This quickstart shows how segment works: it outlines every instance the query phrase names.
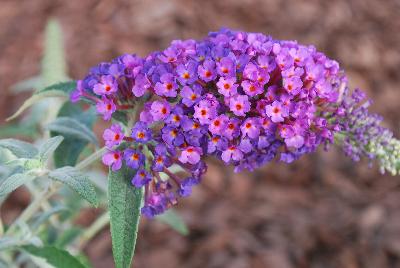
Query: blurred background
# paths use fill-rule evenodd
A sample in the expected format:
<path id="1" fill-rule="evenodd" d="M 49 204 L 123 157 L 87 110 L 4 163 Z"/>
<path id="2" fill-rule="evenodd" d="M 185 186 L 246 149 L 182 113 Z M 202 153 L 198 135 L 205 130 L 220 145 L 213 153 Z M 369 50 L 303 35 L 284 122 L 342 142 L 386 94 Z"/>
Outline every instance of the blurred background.
<path id="1" fill-rule="evenodd" d="M 212 159 L 208 160 L 209 168 L 202 184 L 196 188 L 192 197 L 181 202 L 177 209 L 187 223 L 191 233 L 187 236 L 182 236 L 158 222 L 142 220 L 135 258 L 135 267 L 152 267 L 174 268 L 178 267 L 245 268 L 339 267 L 344 268 L 369 267 L 400 267 L 400 177 L 381 176 L 376 166 L 368 169 L 368 163 L 353 163 L 334 147 L 328 152 L 320 151 L 313 155 L 307 156 L 292 164 L 273 163 L 252 173 L 236 173 Z M 82 78 L 90 67 L 102 61 L 108 61 L 122 53 L 136 53 L 143 56 L 152 51 L 164 49 L 173 39 L 201 38 L 211 31 L 226 27 L 269 34 L 278 39 L 295 39 L 302 43 L 315 45 L 320 51 L 337 60 L 346 71 L 352 86 L 364 89 L 375 102 L 371 109 L 385 116 L 385 123 L 399 138 L 400 114 L 400 0 L 394 0 L 303 0 L 233 0 L 215 1 L 211 0 L 139 1 L 128 0 L 112 1 L 0 0 L 0 127 L 5 124 L 4 119 L 13 113 L 31 93 L 14 94 L 9 88 L 17 82 L 33 76 L 39 72 L 43 48 L 44 29 L 49 18 L 57 18 L 63 30 L 69 75 L 75 79 Z M 85 249 L 94 267 L 113 267 L 109 229 L 104 229 Z M 2 209 L 3 217 L 11 222 L 29 202 L 29 194 L 20 188 L 8 200 Z M 82 212 L 75 223 L 86 226 L 99 214 L 94 208 Z"/>

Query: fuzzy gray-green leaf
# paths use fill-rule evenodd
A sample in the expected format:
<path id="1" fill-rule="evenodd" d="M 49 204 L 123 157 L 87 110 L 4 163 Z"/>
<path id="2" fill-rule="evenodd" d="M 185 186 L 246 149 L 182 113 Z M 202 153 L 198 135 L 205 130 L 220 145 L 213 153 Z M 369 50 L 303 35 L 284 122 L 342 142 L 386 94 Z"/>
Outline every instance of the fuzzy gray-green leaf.
<path id="1" fill-rule="evenodd" d="M 17 117 L 28 108 L 37 102 L 43 99 L 51 97 L 63 97 L 67 98 L 72 91 L 76 88 L 76 81 L 67 81 L 69 82 L 65 82 L 52 85 L 40 90 L 35 93 L 28 99 L 27 99 L 13 115 L 6 119 L 8 121 L 15 119 Z"/>
<path id="2" fill-rule="evenodd" d="M 3 197 L 10 193 L 27 182 L 27 181 L 32 180 L 36 177 L 34 176 L 29 174 L 17 173 L 3 180 L 2 181 L 0 185 L 0 197 Z"/>
<path id="3" fill-rule="evenodd" d="M 67 251 L 51 246 L 38 247 L 34 246 L 25 246 L 21 248 L 30 254 L 35 256 L 46 260 L 47 263 L 57 268 L 86 268 L 77 258 L 73 256 Z"/>
<path id="4" fill-rule="evenodd" d="M 132 170 L 124 166 L 119 171 L 115 172 L 110 171 L 109 174 L 108 197 L 110 216 L 110 228 L 111 232 L 113 253 L 115 264 L 117 268 L 127 268 L 131 266 L 133 256 L 135 247 L 140 216 L 140 209 L 142 204 L 143 194 L 143 188 L 137 189 L 129 182 L 134 174 Z"/>
<path id="5" fill-rule="evenodd" d="M 20 158 L 33 158 L 38 154 L 38 150 L 32 144 L 18 140 L 14 139 L 4 139 L 0 140 L 0 147 L 7 149 L 17 157 Z"/>
<path id="6" fill-rule="evenodd" d="M 40 146 L 39 151 L 39 159 L 43 162 L 47 161 L 47 160 L 52 153 L 56 150 L 59 145 L 60 145 L 64 138 L 61 136 L 55 136 L 46 141 Z"/>
<path id="7" fill-rule="evenodd" d="M 66 135 L 64 135 L 64 139 L 63 141 L 54 153 L 54 163 L 56 167 L 69 166 L 74 166 L 78 160 L 79 156 L 89 142 Z M 93 125 L 97 118 L 97 116 L 94 106 L 84 111 L 81 106 L 67 101 L 59 110 L 58 117 L 69 117 L 73 118 L 77 120 L 91 129 Z M 51 136 L 55 136 L 60 134 L 56 132 L 51 132 Z"/>
<path id="8" fill-rule="evenodd" d="M 97 139 L 93 132 L 85 125 L 73 118 L 67 117 L 58 117 L 58 118 L 49 124 L 47 126 L 48 129 L 59 133 L 62 135 L 67 135 L 67 136 L 76 138 L 84 141 L 88 141 L 97 144 Z"/>
<path id="9" fill-rule="evenodd" d="M 94 206 L 98 206 L 98 200 L 96 192 L 93 186 L 88 177 L 75 168 L 68 166 L 54 170 L 49 173 L 49 177 L 54 180 L 64 183 L 75 191 L 83 198 Z"/>

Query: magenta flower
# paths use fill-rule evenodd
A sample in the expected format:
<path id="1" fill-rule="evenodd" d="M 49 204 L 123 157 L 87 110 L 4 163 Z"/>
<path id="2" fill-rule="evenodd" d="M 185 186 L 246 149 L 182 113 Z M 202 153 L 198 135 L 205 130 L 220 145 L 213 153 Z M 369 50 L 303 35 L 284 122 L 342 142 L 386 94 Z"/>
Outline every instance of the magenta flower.
<path id="1" fill-rule="evenodd" d="M 213 119 L 209 125 L 208 129 L 212 135 L 223 135 L 224 132 L 226 127 L 229 120 L 229 117 L 223 114 L 220 115 Z"/>
<path id="2" fill-rule="evenodd" d="M 132 88 L 132 92 L 136 97 L 140 97 L 144 95 L 149 89 L 151 87 L 151 83 L 149 79 L 148 79 L 146 75 L 139 75 L 136 77 L 135 84 Z"/>
<path id="3" fill-rule="evenodd" d="M 151 105 L 150 112 L 152 119 L 156 121 L 163 120 L 170 114 L 170 106 L 168 102 L 164 101 L 154 101 Z"/>
<path id="4" fill-rule="evenodd" d="M 132 179 L 131 182 L 135 187 L 139 188 L 147 184 L 151 181 L 152 177 L 149 173 L 149 172 L 143 169 L 141 169 L 137 171 L 135 175 Z"/>
<path id="5" fill-rule="evenodd" d="M 239 136 L 240 134 L 239 124 L 240 122 L 241 121 L 236 118 L 231 118 L 227 124 L 227 125 L 224 132 L 222 134 L 230 140 L 231 140 Z"/>
<path id="6" fill-rule="evenodd" d="M 225 57 L 218 61 L 217 64 L 217 70 L 218 74 L 224 77 L 235 77 L 236 73 L 236 67 L 234 61 L 229 57 Z"/>
<path id="7" fill-rule="evenodd" d="M 179 159 L 182 163 L 188 163 L 193 165 L 198 163 L 200 160 L 202 153 L 202 149 L 198 147 L 189 146 L 183 150 L 182 151 L 180 156 Z"/>
<path id="8" fill-rule="evenodd" d="M 178 85 L 175 83 L 175 79 L 173 75 L 169 73 L 166 73 L 160 76 L 160 82 L 157 82 L 154 89 L 156 94 L 167 97 L 176 97 Z"/>
<path id="9" fill-rule="evenodd" d="M 123 140 L 124 136 L 121 126 L 117 124 L 113 124 L 110 128 L 106 129 L 103 134 L 103 138 L 105 141 L 106 146 L 111 149 L 111 148 L 120 144 Z"/>
<path id="10" fill-rule="evenodd" d="M 241 85 L 244 91 L 248 96 L 253 97 L 262 93 L 263 93 L 264 89 L 262 85 L 257 82 L 247 80 L 243 80 L 245 81 L 242 81 Z"/>
<path id="11" fill-rule="evenodd" d="M 77 86 L 75 90 L 71 93 L 70 98 L 71 102 L 74 103 L 78 102 L 83 95 L 84 89 L 83 81 L 82 80 L 78 80 L 77 82 Z"/>
<path id="12" fill-rule="evenodd" d="M 293 77 L 283 79 L 283 85 L 289 94 L 293 95 L 297 95 L 300 91 L 303 85 L 302 81 L 299 77 L 295 76 L 291 76 Z"/>
<path id="13" fill-rule="evenodd" d="M 103 115 L 103 119 L 107 121 L 111 119 L 112 114 L 116 111 L 116 107 L 113 101 L 114 100 L 107 99 L 106 97 L 102 97 L 102 99 L 98 101 L 96 105 L 96 109 L 98 113 Z"/>
<path id="14" fill-rule="evenodd" d="M 238 148 L 234 146 L 230 146 L 230 147 L 223 151 L 221 157 L 221 158 L 225 163 L 229 163 L 232 161 L 239 161 L 243 158 L 243 154 Z"/>
<path id="15" fill-rule="evenodd" d="M 214 80 L 216 76 L 215 63 L 214 61 L 209 60 L 205 60 L 202 65 L 199 65 L 198 68 L 198 74 L 201 79 L 206 82 L 208 82 Z"/>
<path id="16" fill-rule="evenodd" d="M 182 103 L 189 107 L 193 106 L 195 104 L 201 99 L 201 95 L 202 91 L 200 87 L 196 86 L 193 86 L 192 88 L 188 86 L 185 86 L 181 88 Z"/>
<path id="17" fill-rule="evenodd" d="M 151 140 L 152 138 L 152 133 L 150 129 L 148 127 L 146 123 L 142 122 L 137 122 L 132 129 L 131 137 L 137 142 L 144 143 L 145 143 Z"/>
<path id="18" fill-rule="evenodd" d="M 249 110 L 250 112 L 250 103 L 247 95 L 235 95 L 237 96 L 233 96 L 230 100 L 229 105 L 230 110 L 237 116 L 245 116 L 245 115 Z"/>
<path id="19" fill-rule="evenodd" d="M 137 150 L 130 149 L 126 149 L 124 152 L 124 159 L 126 163 L 127 166 L 133 169 L 138 169 L 143 166 L 144 166 L 145 158 L 144 154 L 141 151 Z"/>
<path id="20" fill-rule="evenodd" d="M 102 158 L 102 162 L 106 165 L 110 167 L 111 167 L 112 171 L 116 171 L 120 169 L 122 165 L 122 156 L 121 152 L 117 151 L 110 151 L 106 153 L 105 153 Z"/>
<path id="21" fill-rule="evenodd" d="M 93 92 L 97 94 L 98 95 L 110 95 L 118 91 L 118 86 L 113 76 L 109 75 L 105 75 L 107 76 L 102 76 L 100 82 L 94 85 L 93 90 Z"/>
<path id="22" fill-rule="evenodd" d="M 200 124 L 204 125 L 205 124 L 209 124 L 214 117 L 216 116 L 216 112 L 215 107 L 213 107 L 211 102 L 207 100 L 202 100 L 194 107 L 195 111 L 193 117 L 199 120 Z"/>
<path id="23" fill-rule="evenodd" d="M 176 71 L 178 75 L 178 79 L 182 85 L 187 84 L 191 84 L 195 81 L 197 80 L 197 64 L 193 61 L 191 61 L 185 65 L 182 64 L 177 67 Z"/>
<path id="24" fill-rule="evenodd" d="M 178 59 L 179 53 L 177 49 L 173 47 L 170 47 L 163 51 L 163 53 L 157 57 L 163 62 L 166 63 L 172 63 L 177 61 Z"/>
<path id="25" fill-rule="evenodd" d="M 260 133 L 260 126 L 259 119 L 257 118 L 247 118 L 243 123 L 240 128 L 242 133 L 243 138 L 244 137 L 248 136 L 248 137 L 253 139 L 258 138 L 258 137 Z"/>
<path id="26" fill-rule="evenodd" d="M 265 111 L 266 109 L 266 114 L 270 117 L 271 121 L 275 123 L 283 122 L 285 117 L 288 115 L 288 111 L 279 101 L 275 101 L 271 104 L 266 106 Z"/>
<path id="27" fill-rule="evenodd" d="M 288 147 L 293 147 L 298 149 L 299 148 L 303 146 L 304 142 L 304 137 L 300 135 L 295 135 L 295 136 L 285 139 L 285 142 Z"/>
<path id="28" fill-rule="evenodd" d="M 237 93 L 237 89 L 238 85 L 236 83 L 236 77 L 228 78 L 221 77 L 217 83 L 218 91 L 218 92 L 226 97 L 236 95 Z"/>

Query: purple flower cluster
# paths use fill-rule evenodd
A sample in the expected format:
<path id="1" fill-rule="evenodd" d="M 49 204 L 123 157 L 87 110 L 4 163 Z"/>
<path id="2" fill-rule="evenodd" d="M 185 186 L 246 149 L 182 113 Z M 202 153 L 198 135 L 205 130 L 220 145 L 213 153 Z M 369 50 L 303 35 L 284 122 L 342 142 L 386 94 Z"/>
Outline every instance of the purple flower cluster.
<path id="1" fill-rule="evenodd" d="M 145 204 L 141 212 L 150 217 L 159 214 L 176 203 L 178 198 L 188 196 L 193 186 L 199 183 L 207 167 L 203 161 L 205 156 L 214 156 L 235 167 L 235 172 L 244 169 L 252 170 L 276 158 L 289 164 L 304 154 L 315 151 L 319 144 L 333 143 L 334 135 L 343 127 L 336 118 L 341 108 L 337 105 L 340 85 L 345 83 L 345 78 L 336 61 L 330 59 L 313 47 L 301 45 L 294 41 L 280 41 L 259 33 L 249 33 L 224 29 L 217 32 L 212 32 L 203 40 L 176 40 L 164 51 L 154 52 L 144 58 L 133 55 L 124 55 L 108 63 L 103 63 L 92 69 L 89 75 L 78 83 L 78 87 L 72 96 L 73 101 L 82 97 L 95 103 L 98 111 L 106 121 L 111 118 L 115 111 L 125 112 L 134 121 L 137 115 L 131 112 L 139 107 L 138 121 L 124 134 L 121 127 L 115 124 L 104 132 L 104 139 L 110 150 L 104 155 L 103 162 L 115 171 L 121 167 L 122 163 L 137 171 L 131 182 L 136 187 L 145 187 Z M 188 175 L 182 178 L 170 171 L 172 166 L 179 166 Z M 127 145 L 125 150 L 116 149 L 124 140 Z"/>
<path id="2" fill-rule="evenodd" d="M 394 175 L 399 174 L 400 168 L 400 141 L 394 138 L 392 132 L 381 125 L 382 117 L 376 114 L 371 114 L 368 110 L 372 100 L 366 100 L 366 94 L 359 89 L 356 89 L 352 92 L 345 86 L 341 95 L 340 105 L 335 116 L 340 126 L 341 131 L 336 134 L 336 138 L 339 139 L 345 154 L 353 159 L 353 161 L 358 161 L 362 158 L 368 158 L 371 165 L 373 159 L 379 162 L 381 173 L 387 171 Z"/>

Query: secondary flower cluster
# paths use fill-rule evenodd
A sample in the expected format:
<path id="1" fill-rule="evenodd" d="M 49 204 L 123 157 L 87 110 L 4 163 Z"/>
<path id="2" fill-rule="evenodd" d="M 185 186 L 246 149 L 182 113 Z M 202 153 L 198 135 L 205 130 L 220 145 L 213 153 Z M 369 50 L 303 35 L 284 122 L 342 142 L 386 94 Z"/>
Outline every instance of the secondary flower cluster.
<path id="1" fill-rule="evenodd" d="M 294 41 L 280 41 L 258 33 L 248 33 L 223 29 L 218 32 L 212 32 L 203 40 L 174 41 L 165 51 L 151 53 L 145 58 L 127 54 L 95 67 L 85 79 L 78 82 L 78 87 L 71 97 L 74 102 L 82 98 L 94 102 L 99 112 L 106 121 L 123 111 L 133 121 L 138 121 L 132 126 L 128 124 L 129 132 L 124 132 L 120 124 L 114 124 L 104 132 L 104 139 L 110 150 L 103 156 L 103 162 L 116 172 L 123 164 L 135 170 L 136 174 L 131 180 L 135 187 L 145 187 L 145 205 L 141 212 L 150 217 L 161 213 L 176 203 L 178 198 L 190 195 L 192 186 L 198 184 L 207 167 L 203 161 L 206 156 L 214 156 L 235 167 L 235 172 L 244 169 L 252 170 L 276 158 L 288 163 L 307 153 L 315 151 L 319 144 L 333 142 L 334 134 L 344 129 L 342 107 L 338 104 L 339 90 L 346 80 L 337 62 L 328 58 L 313 47 L 301 45 Z M 189 175 L 183 178 L 170 171 L 176 165 Z"/>
<path id="2" fill-rule="evenodd" d="M 363 157 L 368 158 L 371 164 L 373 160 L 378 160 L 381 172 L 389 171 L 392 175 L 397 175 L 400 170 L 400 141 L 394 138 L 391 131 L 381 126 L 382 117 L 376 114 L 369 114 L 368 108 L 372 102 L 366 99 L 365 93 L 359 89 L 355 89 L 351 94 L 347 87 L 342 94 L 343 98 L 340 102 L 340 106 L 337 112 L 336 118 L 338 118 L 341 130 L 336 136 L 341 142 L 343 148 L 346 155 L 352 158 L 353 161 L 358 161 Z"/>

